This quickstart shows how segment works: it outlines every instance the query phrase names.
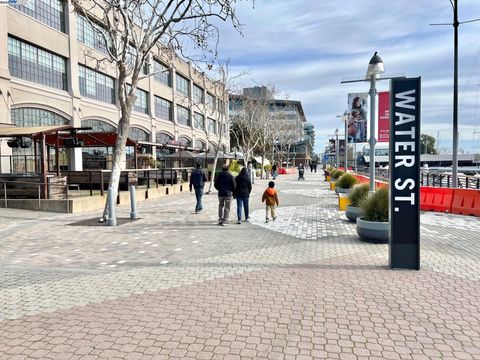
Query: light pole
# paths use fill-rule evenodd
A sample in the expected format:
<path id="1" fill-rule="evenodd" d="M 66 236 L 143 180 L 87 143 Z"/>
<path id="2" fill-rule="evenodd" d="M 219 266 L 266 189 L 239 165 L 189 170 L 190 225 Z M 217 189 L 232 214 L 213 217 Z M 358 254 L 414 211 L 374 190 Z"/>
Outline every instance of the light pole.
<path id="1" fill-rule="evenodd" d="M 345 112 L 344 111 L 343 115 L 337 115 L 337 118 L 341 118 L 342 121 L 344 121 L 345 129 L 345 153 L 344 157 L 345 163 L 345 172 L 347 172 L 348 168 L 348 117 L 349 115 L 346 109 Z"/>
<path id="2" fill-rule="evenodd" d="M 341 81 L 341 84 L 359 82 L 370 81 L 371 85 L 369 93 L 371 98 L 370 127 L 370 137 L 369 141 L 370 147 L 370 190 L 372 193 L 375 189 L 374 184 L 375 186 L 375 168 L 374 149 L 376 140 L 375 139 L 375 100 L 376 92 L 375 85 L 377 80 L 383 80 L 399 78 L 405 78 L 404 76 L 388 77 L 383 77 L 378 79 L 378 75 L 384 73 L 384 69 L 383 62 L 376 52 L 375 52 L 369 63 L 366 78 L 361 80 L 349 80 Z M 355 158 L 355 167 L 356 165 L 356 156 Z"/>
<path id="3" fill-rule="evenodd" d="M 348 113 L 349 112 L 345 111 L 342 117 L 343 122 L 344 120 L 345 130 L 345 172 L 348 172 Z"/>
<path id="4" fill-rule="evenodd" d="M 377 93 L 376 88 L 376 81 L 377 77 L 384 72 L 384 66 L 383 62 L 376 52 L 375 52 L 369 63 L 367 71 L 366 77 L 370 79 L 370 89 L 369 93 L 370 97 L 370 136 L 369 140 L 370 152 L 369 150 L 370 158 L 370 166 L 369 170 L 370 180 L 370 192 L 375 192 L 375 146 L 376 142 L 375 135 L 375 125 L 376 103 L 376 97 Z"/>
<path id="5" fill-rule="evenodd" d="M 338 140 L 339 130 L 338 127 L 335 131 L 336 141 L 335 146 L 336 164 L 336 169 L 340 168 L 339 167 L 339 142 Z"/>

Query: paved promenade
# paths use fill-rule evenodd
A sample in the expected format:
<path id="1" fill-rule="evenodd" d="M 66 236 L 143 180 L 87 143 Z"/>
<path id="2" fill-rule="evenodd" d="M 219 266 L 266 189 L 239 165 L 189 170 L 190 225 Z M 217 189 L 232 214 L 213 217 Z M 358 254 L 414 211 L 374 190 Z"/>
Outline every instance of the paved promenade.
<path id="1" fill-rule="evenodd" d="M 392 271 L 388 269 L 388 246 L 361 242 L 353 225 L 337 209 L 337 199 L 320 175 L 306 172 L 306 181 L 299 182 L 294 175 L 283 175 L 276 181 L 281 204 L 275 221 L 265 222 L 265 212 L 259 200 L 267 181 L 256 181 L 251 198 L 252 222 L 236 225 L 236 206 L 232 208 L 230 224 L 224 228 L 217 225 L 217 194 L 204 196 L 204 212 L 194 215 L 194 194 L 184 193 L 138 204 L 140 220 L 127 222 L 129 207 L 118 208 L 120 226 L 113 228 L 94 224 L 100 212 L 69 215 L 0 209 L 0 359 L 308 359 L 480 359 L 480 219 L 436 213 L 423 213 L 421 219 L 422 250 L 420 271 Z"/>

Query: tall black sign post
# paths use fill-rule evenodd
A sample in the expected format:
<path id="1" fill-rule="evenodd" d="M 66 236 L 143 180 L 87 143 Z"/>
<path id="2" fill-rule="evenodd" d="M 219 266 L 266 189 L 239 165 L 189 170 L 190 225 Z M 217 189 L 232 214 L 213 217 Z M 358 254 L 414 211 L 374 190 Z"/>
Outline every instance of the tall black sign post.
<path id="1" fill-rule="evenodd" d="M 402 79 L 392 79 L 390 86 L 390 200 L 389 218 L 390 226 L 389 246 L 390 268 L 420 270 L 420 138 L 420 112 L 421 78 L 404 78 Z"/>

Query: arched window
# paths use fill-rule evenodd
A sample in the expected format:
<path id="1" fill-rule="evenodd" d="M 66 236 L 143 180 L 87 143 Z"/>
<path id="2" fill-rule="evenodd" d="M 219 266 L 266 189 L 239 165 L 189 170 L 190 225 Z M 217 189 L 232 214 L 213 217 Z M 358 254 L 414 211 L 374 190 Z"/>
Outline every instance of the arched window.
<path id="1" fill-rule="evenodd" d="M 166 144 L 171 140 L 173 140 L 173 137 L 168 134 L 164 133 L 157 133 L 156 136 L 156 141 L 157 143 Z"/>
<path id="2" fill-rule="evenodd" d="M 13 124 L 24 127 L 29 126 L 37 126 L 60 125 L 67 125 L 70 123 L 69 119 L 50 111 L 43 109 L 25 107 L 27 108 L 19 108 L 11 110 L 11 119 Z"/>
<path id="3" fill-rule="evenodd" d="M 179 137 L 178 140 L 182 145 L 182 146 L 191 147 L 192 142 L 191 141 L 189 138 L 182 136 L 183 137 Z"/>
<path id="4" fill-rule="evenodd" d="M 90 127 L 93 129 L 87 131 L 100 132 L 116 132 L 116 127 L 104 121 L 100 120 L 92 119 L 88 119 L 90 120 L 82 120 L 81 122 L 81 126 L 84 127 Z"/>
<path id="5" fill-rule="evenodd" d="M 130 127 L 129 129 L 129 133 L 128 137 L 134 140 L 141 141 L 150 141 L 150 134 L 144 130 L 140 128 L 136 127 Z"/>
<path id="6" fill-rule="evenodd" d="M 11 109 L 11 120 L 13 124 L 23 127 L 34 126 L 69 125 L 69 119 L 51 111 L 43 109 L 30 107 L 23 108 Z M 32 145 L 28 148 L 12 148 L 12 171 L 15 173 L 28 173 L 34 171 L 35 167 L 35 161 L 39 160 L 39 155 L 37 155 L 37 159 L 34 158 L 35 151 Z M 63 168 L 68 168 L 69 159 L 68 154 L 63 148 L 60 152 L 59 161 L 59 166 Z M 37 144 L 37 154 L 40 154 L 40 146 Z M 53 154 L 52 159 L 56 158 Z"/>
<path id="7" fill-rule="evenodd" d="M 199 139 L 195 141 L 195 147 L 199 149 L 204 150 L 206 147 L 206 145 L 204 141 Z"/>

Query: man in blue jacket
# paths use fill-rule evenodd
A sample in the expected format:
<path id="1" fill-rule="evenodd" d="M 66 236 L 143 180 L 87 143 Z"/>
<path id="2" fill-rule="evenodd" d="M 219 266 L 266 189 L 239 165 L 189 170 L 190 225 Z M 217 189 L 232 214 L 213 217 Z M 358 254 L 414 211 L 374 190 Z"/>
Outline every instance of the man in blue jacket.
<path id="1" fill-rule="evenodd" d="M 219 225 L 224 226 L 228 223 L 228 221 L 233 192 L 234 194 L 236 184 L 233 176 L 228 171 L 228 165 L 222 165 L 222 171 L 217 177 L 214 182 L 214 186 L 218 191 L 219 206 L 218 209 L 218 221 Z"/>
<path id="2" fill-rule="evenodd" d="M 191 193 L 193 187 L 195 191 L 196 200 L 195 213 L 199 213 L 203 209 L 202 204 L 202 200 L 204 185 L 207 180 L 205 173 L 201 167 L 200 163 L 196 163 L 196 169 L 193 170 L 190 178 L 190 182 L 189 187 Z"/>

